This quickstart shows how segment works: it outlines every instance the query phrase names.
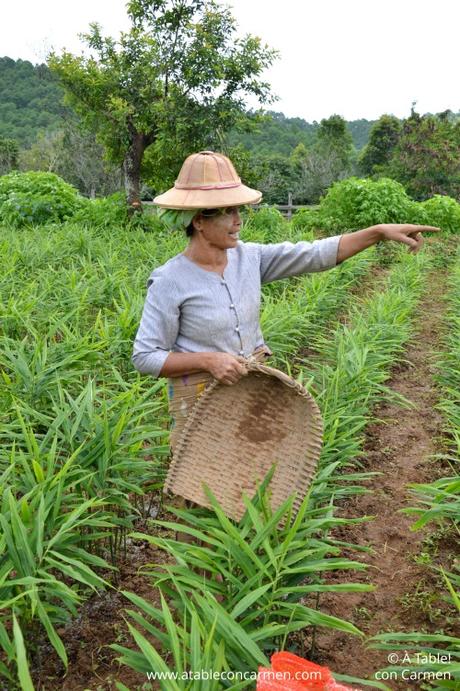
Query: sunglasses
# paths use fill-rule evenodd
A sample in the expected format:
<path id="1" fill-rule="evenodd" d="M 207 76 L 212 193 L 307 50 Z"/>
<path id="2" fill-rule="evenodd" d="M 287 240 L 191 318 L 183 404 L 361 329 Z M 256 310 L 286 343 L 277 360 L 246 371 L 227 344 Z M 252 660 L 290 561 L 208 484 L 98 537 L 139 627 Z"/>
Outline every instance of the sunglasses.
<path id="1" fill-rule="evenodd" d="M 230 216 L 236 212 L 241 213 L 247 207 L 243 206 L 233 206 L 229 207 L 210 209 L 205 209 L 201 210 L 200 214 L 206 218 L 210 218 L 223 215 Z"/>

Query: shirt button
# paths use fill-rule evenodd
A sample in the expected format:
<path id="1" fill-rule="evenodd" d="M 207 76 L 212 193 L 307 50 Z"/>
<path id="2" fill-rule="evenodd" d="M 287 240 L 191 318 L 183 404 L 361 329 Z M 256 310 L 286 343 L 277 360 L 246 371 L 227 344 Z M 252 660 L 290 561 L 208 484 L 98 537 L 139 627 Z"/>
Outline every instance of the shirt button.
<path id="1" fill-rule="evenodd" d="M 238 326 L 236 328 L 235 326 L 235 331 L 238 332 L 240 331 L 238 330 L 240 330 Z"/>
<path id="2" fill-rule="evenodd" d="M 243 356 L 244 355 L 244 351 L 242 350 L 240 350 L 239 353 L 240 356 Z"/>
<path id="3" fill-rule="evenodd" d="M 224 280 L 222 280 L 221 283 L 222 285 L 226 285 L 226 281 Z"/>
<path id="4" fill-rule="evenodd" d="M 234 309 L 235 307 L 233 303 L 231 304 L 230 305 L 230 309 Z"/>

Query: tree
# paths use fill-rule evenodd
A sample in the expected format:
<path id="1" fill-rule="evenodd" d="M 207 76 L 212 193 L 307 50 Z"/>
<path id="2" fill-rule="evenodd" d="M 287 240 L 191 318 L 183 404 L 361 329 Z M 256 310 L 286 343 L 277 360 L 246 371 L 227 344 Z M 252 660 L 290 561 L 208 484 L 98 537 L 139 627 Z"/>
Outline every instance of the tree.
<path id="1" fill-rule="evenodd" d="M 436 194 L 448 195 L 458 199 L 460 195 L 460 120 L 447 111 L 438 115 L 420 115 L 414 111 L 403 123 L 401 136 L 395 148 L 391 159 L 387 166 L 382 167 L 382 173 L 397 180 L 403 184 L 409 194 L 418 200 L 423 200 Z"/>
<path id="2" fill-rule="evenodd" d="M 293 192 L 296 182 L 293 167 L 289 158 L 279 154 L 273 154 L 258 158 L 258 170 L 260 178 L 257 187 L 263 192 L 263 203 L 270 204 L 286 204 L 288 200 L 288 196 L 289 192 Z"/>
<path id="3" fill-rule="evenodd" d="M 7 173 L 18 167 L 18 162 L 19 148 L 17 142 L 13 139 L 0 137 L 0 176 Z"/>
<path id="4" fill-rule="evenodd" d="M 291 162 L 295 172 L 295 181 L 292 192 L 297 203 L 317 203 L 321 195 L 336 181 L 347 177 L 352 173 L 354 160 L 356 154 L 351 135 L 348 130 L 346 121 L 340 115 L 334 115 L 329 118 L 322 120 L 318 128 L 315 142 L 311 147 L 307 148 L 300 143 L 291 154 Z"/>
<path id="5" fill-rule="evenodd" d="M 62 159 L 64 133 L 61 129 L 40 131 L 36 139 L 31 147 L 20 152 L 20 168 L 24 171 L 32 171 L 30 170 L 58 173 L 60 157 Z"/>
<path id="6" fill-rule="evenodd" d="M 119 168 L 108 162 L 105 157 L 104 148 L 95 140 L 95 136 L 82 128 L 78 121 L 74 117 L 62 122 L 62 129 L 40 132 L 36 140 L 29 149 L 22 150 L 19 155 L 19 166 L 22 171 L 39 171 L 54 172 L 65 180 L 79 189 L 81 193 L 93 199 L 96 195 L 108 195 L 121 189 L 123 185 Z"/>
<path id="7" fill-rule="evenodd" d="M 348 130 L 346 121 L 340 115 L 333 115 L 328 118 L 321 120 L 314 148 L 316 152 L 324 157 L 332 155 L 337 162 L 337 180 L 341 176 L 351 173 L 355 151 L 351 134 Z"/>
<path id="8" fill-rule="evenodd" d="M 292 189 L 295 202 L 299 204 L 317 204 L 320 198 L 334 182 L 349 175 L 349 169 L 342 169 L 342 160 L 336 149 L 332 148 L 327 151 L 322 151 L 317 148 L 304 149 L 303 145 L 298 145 L 291 156 L 292 164 L 295 172 L 293 177 L 295 181 Z"/>
<path id="9" fill-rule="evenodd" d="M 62 89 L 57 85 L 56 80 L 45 65 L 32 65 L 29 61 L 19 60 L 15 61 L 4 56 L 0 61 L 0 136 L 16 140 L 20 147 L 31 146 L 40 129 L 50 129 L 56 126 L 63 111 L 62 101 L 63 93 Z"/>
<path id="10" fill-rule="evenodd" d="M 120 167 L 108 162 L 103 146 L 97 142 L 94 134 L 84 129 L 78 121 L 71 119 L 65 122 L 63 130 L 62 151 L 57 171 L 63 178 L 74 185 L 86 196 L 94 198 L 98 195 L 108 195 L 122 189 L 123 183 Z"/>
<path id="11" fill-rule="evenodd" d="M 401 121 L 394 116 L 385 114 L 372 126 L 369 137 L 369 141 L 362 151 L 359 160 L 359 167 L 364 175 L 372 175 L 378 171 L 379 167 L 388 164 L 392 156 L 394 149 L 398 142 L 400 137 L 402 128 Z"/>
<path id="12" fill-rule="evenodd" d="M 50 55 L 49 64 L 66 89 L 68 102 L 77 112 L 87 128 L 96 132 L 99 140 L 106 148 L 112 160 L 123 165 L 127 198 L 131 208 L 140 207 L 140 177 L 141 165 L 146 149 L 152 147 L 157 166 L 157 184 L 161 185 L 158 167 L 169 182 L 172 170 L 177 174 L 178 162 L 194 149 L 215 144 L 220 133 L 236 126 L 244 114 L 244 94 L 256 95 L 260 103 L 270 102 L 269 85 L 259 79 L 263 70 L 273 62 L 276 52 L 261 44 L 260 39 L 249 35 L 243 38 L 235 38 L 236 26 L 228 8 L 220 6 L 213 0 L 129 0 L 127 7 L 132 26 L 129 31 L 121 34 L 118 43 L 112 38 L 103 38 L 98 24 L 91 24 L 90 33 L 82 36 L 97 57 L 77 57 L 65 51 L 61 56 Z"/>

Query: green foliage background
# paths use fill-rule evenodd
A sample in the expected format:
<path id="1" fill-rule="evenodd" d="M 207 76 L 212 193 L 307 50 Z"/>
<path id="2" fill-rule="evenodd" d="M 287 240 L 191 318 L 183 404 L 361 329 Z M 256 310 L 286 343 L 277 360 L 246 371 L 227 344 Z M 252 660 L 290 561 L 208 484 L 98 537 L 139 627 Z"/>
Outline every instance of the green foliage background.
<path id="1" fill-rule="evenodd" d="M 347 122 L 344 134 L 350 146 L 348 150 L 345 137 L 340 147 L 328 147 L 320 128 L 334 127 L 334 116 L 319 122 L 308 123 L 301 118 L 290 118 L 279 112 L 266 110 L 262 113 L 248 113 L 250 120 L 245 131 L 230 130 L 217 148 L 230 156 L 245 183 L 262 190 L 267 204 L 284 204 L 291 192 L 295 204 L 316 204 L 334 182 L 353 175 L 398 180 L 413 199 L 423 201 L 438 195 L 458 200 L 460 195 L 460 115 L 446 111 L 437 115 L 419 115 L 412 110 L 410 117 L 402 121 L 385 113 L 376 122 L 363 119 Z M 63 91 L 46 64 L 33 66 L 30 62 L 2 57 L 0 63 L 0 175 L 16 169 L 54 172 L 76 187 L 84 196 L 103 196 L 121 189 L 120 170 L 104 161 L 104 148 L 96 142 L 94 133 L 81 132 L 79 120 L 63 104 Z M 148 199 L 169 185 L 176 175 L 177 161 L 170 169 L 162 165 L 163 183 L 158 180 L 158 163 L 165 157 L 152 146 L 146 149 L 142 169 L 143 183 L 142 198 Z M 438 207 L 437 215 L 442 214 L 441 207 L 452 202 L 431 201 L 428 208 Z M 458 225 L 450 213 L 447 225 Z"/>
<path id="2" fill-rule="evenodd" d="M 50 128 L 58 128 L 65 110 L 62 101 L 63 91 L 52 76 L 48 67 L 43 64 L 33 66 L 31 62 L 24 60 L 14 60 L 8 57 L 1 57 L 0 62 L 0 137 L 14 139 L 23 147 L 31 145 L 36 138 L 39 131 Z"/>
<path id="3" fill-rule="evenodd" d="M 61 127 L 62 117 L 66 112 L 62 102 L 64 92 L 45 64 L 36 65 L 24 60 L 15 60 L 4 56 L 0 61 L 0 136 L 14 139 L 23 147 L 30 146 L 35 140 L 39 132 L 45 129 Z M 232 132 L 229 138 L 230 146 L 243 145 L 247 150 L 263 154 L 279 154 L 288 155 L 301 142 L 307 146 L 312 143 L 315 133 L 319 126 L 317 122 L 309 123 L 301 118 L 288 118 L 282 112 L 268 111 L 269 117 L 261 120 L 258 126 L 259 133 L 250 132 L 244 133 Z M 366 143 L 373 121 L 361 119 L 347 122 L 356 148 L 361 149 Z"/>

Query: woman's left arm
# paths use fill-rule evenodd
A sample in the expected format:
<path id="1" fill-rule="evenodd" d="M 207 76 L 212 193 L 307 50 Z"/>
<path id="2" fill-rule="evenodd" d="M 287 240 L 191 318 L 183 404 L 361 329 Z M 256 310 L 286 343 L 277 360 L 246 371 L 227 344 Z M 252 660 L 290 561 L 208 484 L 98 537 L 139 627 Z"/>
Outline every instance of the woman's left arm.
<path id="1" fill-rule="evenodd" d="M 423 244 L 423 238 L 420 232 L 427 231 L 439 231 L 440 228 L 431 226 L 408 224 L 380 224 L 358 231 L 342 235 L 339 243 L 337 257 L 337 264 L 367 248 L 382 240 L 391 240 L 407 244 L 412 252 L 418 252 Z"/>

